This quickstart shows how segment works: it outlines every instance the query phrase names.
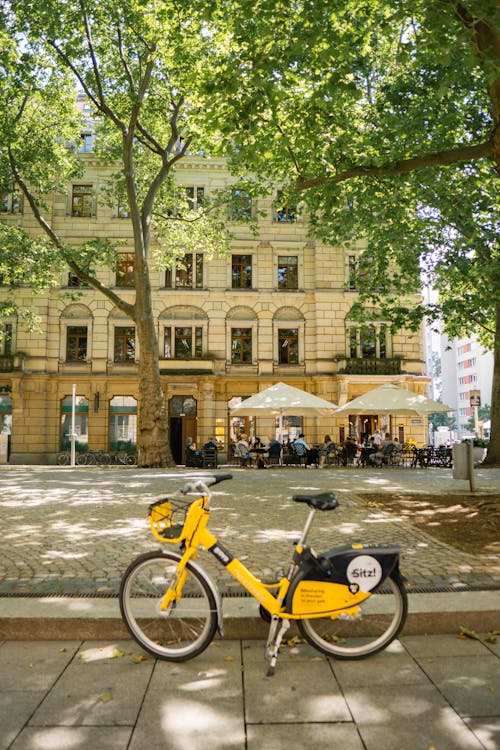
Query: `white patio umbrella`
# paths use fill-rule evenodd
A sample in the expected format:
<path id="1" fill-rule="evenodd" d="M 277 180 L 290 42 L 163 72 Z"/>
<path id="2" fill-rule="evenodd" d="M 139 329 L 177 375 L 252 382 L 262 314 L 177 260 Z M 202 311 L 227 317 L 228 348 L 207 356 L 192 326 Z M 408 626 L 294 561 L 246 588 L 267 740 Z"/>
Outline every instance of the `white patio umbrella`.
<path id="1" fill-rule="evenodd" d="M 279 418 L 279 431 L 281 437 L 282 431 L 282 420 L 284 415 L 295 416 L 324 416 L 333 414 L 337 408 L 337 405 L 300 389 L 279 382 L 250 397 L 231 410 L 231 416 L 275 416 Z"/>
<path id="2" fill-rule="evenodd" d="M 439 412 L 451 412 L 453 408 L 419 394 L 391 384 L 384 384 L 352 400 L 336 410 L 335 415 L 339 413 L 384 415 L 395 414 L 403 416 L 413 416 L 420 414 Z"/>

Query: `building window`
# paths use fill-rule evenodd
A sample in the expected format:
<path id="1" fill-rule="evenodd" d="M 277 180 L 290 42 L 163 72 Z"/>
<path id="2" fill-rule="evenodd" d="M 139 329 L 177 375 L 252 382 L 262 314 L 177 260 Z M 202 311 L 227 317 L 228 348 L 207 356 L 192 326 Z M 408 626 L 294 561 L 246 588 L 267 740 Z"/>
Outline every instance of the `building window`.
<path id="1" fill-rule="evenodd" d="M 203 288 L 203 253 L 198 253 L 194 254 L 190 253 L 186 253 L 182 261 L 176 266 L 175 271 L 171 269 L 167 269 L 165 273 L 165 287 L 168 288 L 175 286 L 175 288 Z"/>
<path id="2" fill-rule="evenodd" d="M 248 193 L 238 189 L 234 189 L 232 193 L 232 198 L 230 210 L 230 219 L 237 221 L 247 220 L 252 218 L 252 199 Z"/>
<path id="3" fill-rule="evenodd" d="M 128 396 L 114 396 L 110 402 L 109 425 L 109 446 L 111 451 L 130 451 L 135 449 L 136 445 L 137 423 L 137 402 L 135 398 Z"/>
<path id="4" fill-rule="evenodd" d="M 348 290 L 355 290 L 365 285 L 370 276 L 370 268 L 373 262 L 373 257 L 361 255 L 352 254 L 347 256 L 346 269 L 346 273 L 347 277 L 346 281 Z"/>
<path id="5" fill-rule="evenodd" d="M 298 256 L 278 256 L 278 289 L 298 289 Z"/>
<path id="6" fill-rule="evenodd" d="M 247 288 L 252 288 L 252 255 L 232 255 L 232 288 L 236 288 L 240 289 Z"/>
<path id="7" fill-rule="evenodd" d="M 0 326 L 0 354 L 5 356 L 9 356 L 13 354 L 13 325 L 10 323 L 6 323 Z"/>
<path id="8" fill-rule="evenodd" d="M 350 327 L 347 331 L 347 345 L 350 358 L 376 359 L 384 359 L 388 357 L 388 328 L 386 324 L 376 324 L 374 325 L 363 325 Z"/>
<path id="9" fill-rule="evenodd" d="M 193 187 L 186 187 L 186 196 L 189 209 L 195 211 L 202 207 L 204 204 L 204 187 L 191 186 Z"/>
<path id="10" fill-rule="evenodd" d="M 187 326 L 183 327 L 164 327 L 164 359 L 171 359 L 186 360 L 195 358 L 198 359 L 202 357 L 202 352 L 203 330 L 201 326 L 192 327 Z"/>
<path id="11" fill-rule="evenodd" d="M 66 353 L 66 362 L 86 361 L 87 355 L 88 330 L 86 326 L 67 326 Z"/>
<path id="12" fill-rule="evenodd" d="M 117 262 L 116 269 L 116 286 L 123 288 L 131 288 L 135 286 L 134 272 L 135 262 L 135 254 L 131 253 L 121 253 Z"/>
<path id="13" fill-rule="evenodd" d="M 297 207 L 295 206 L 289 205 L 283 201 L 283 191 L 279 190 L 277 193 L 277 202 L 281 207 L 276 210 L 275 220 L 279 222 L 295 222 L 297 217 Z"/>
<path id="14" fill-rule="evenodd" d="M 86 397 L 77 395 L 75 399 L 75 442 L 77 450 L 86 450 L 88 447 L 88 401 Z M 61 427 L 60 444 L 61 450 L 69 450 L 71 446 L 73 410 L 73 401 L 72 396 L 66 396 L 61 403 Z"/>
<path id="15" fill-rule="evenodd" d="M 285 329 L 278 329 L 278 346 L 279 350 L 278 357 L 279 364 L 299 364 L 299 343 L 298 328 L 287 328 Z"/>
<path id="16" fill-rule="evenodd" d="M 90 183 L 85 185 L 73 185 L 72 189 L 71 208 L 71 216 L 76 217 L 93 217 L 93 187 Z"/>
<path id="17" fill-rule="evenodd" d="M 117 212 L 116 216 L 120 219 L 129 219 L 130 215 L 128 203 L 126 195 L 123 194 L 119 196 L 117 204 Z"/>
<path id="18" fill-rule="evenodd" d="M 91 153 L 93 150 L 93 137 L 92 133 L 87 132 L 81 134 L 80 138 L 80 142 L 78 150 L 78 153 Z"/>
<path id="19" fill-rule="evenodd" d="M 252 359 L 252 328 L 239 328 L 231 328 L 231 363 L 236 364 L 251 363 Z"/>
<path id="20" fill-rule="evenodd" d="M 114 362 L 131 362 L 135 361 L 135 327 L 121 327 L 119 326 L 114 328 Z"/>
<path id="21" fill-rule="evenodd" d="M 0 193 L 0 213 L 18 214 L 23 212 L 23 195 L 19 189 L 15 188 L 10 192 Z"/>

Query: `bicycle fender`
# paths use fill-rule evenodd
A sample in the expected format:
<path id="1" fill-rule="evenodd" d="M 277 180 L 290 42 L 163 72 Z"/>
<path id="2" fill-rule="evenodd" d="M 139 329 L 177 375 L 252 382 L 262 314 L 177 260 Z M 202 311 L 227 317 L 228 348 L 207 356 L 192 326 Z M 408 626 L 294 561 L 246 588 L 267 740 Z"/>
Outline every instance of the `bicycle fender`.
<path id="1" fill-rule="evenodd" d="M 299 564 L 299 569 L 292 581 L 285 600 L 286 611 L 295 614 L 311 614 L 352 607 L 364 600 L 395 570 L 399 568 L 399 546 L 377 546 L 367 547 L 358 545 L 333 549 L 317 557 L 309 557 Z"/>

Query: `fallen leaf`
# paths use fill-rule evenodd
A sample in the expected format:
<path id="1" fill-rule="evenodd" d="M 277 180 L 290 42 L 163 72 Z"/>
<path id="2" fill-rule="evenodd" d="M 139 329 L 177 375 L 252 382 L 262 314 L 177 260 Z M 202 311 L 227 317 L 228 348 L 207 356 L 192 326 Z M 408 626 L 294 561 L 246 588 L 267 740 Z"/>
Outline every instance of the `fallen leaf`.
<path id="1" fill-rule="evenodd" d="M 100 701 L 103 702 L 107 702 L 111 700 L 111 695 L 108 693 L 103 693 L 99 698 Z"/>
<path id="2" fill-rule="evenodd" d="M 230 655 L 229 655 L 224 658 L 225 661 L 230 662 L 234 661 L 234 657 Z"/>
<path id="3" fill-rule="evenodd" d="M 145 661 L 148 660 L 148 656 L 143 654 L 142 655 L 138 655 L 134 657 L 133 657 L 132 661 L 137 664 Z"/>
<path id="4" fill-rule="evenodd" d="M 460 636 L 458 637 L 463 637 L 477 640 L 481 640 L 480 639 L 476 632 L 472 630 L 465 627 L 461 626 L 460 631 Z"/>

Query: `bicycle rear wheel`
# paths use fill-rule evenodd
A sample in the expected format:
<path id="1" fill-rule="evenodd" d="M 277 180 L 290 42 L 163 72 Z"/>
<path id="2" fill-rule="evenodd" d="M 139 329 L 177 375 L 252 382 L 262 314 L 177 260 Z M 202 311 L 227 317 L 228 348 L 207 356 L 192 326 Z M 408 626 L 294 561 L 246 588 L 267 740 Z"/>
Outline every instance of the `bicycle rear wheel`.
<path id="1" fill-rule="evenodd" d="M 383 650 L 400 632 L 406 619 L 407 611 L 407 595 L 403 584 L 399 576 L 391 574 L 367 600 L 360 605 L 360 614 L 354 618 L 323 618 L 302 620 L 298 621 L 299 630 L 307 641 L 316 648 L 326 654 L 341 659 L 360 659 Z"/>
<path id="2" fill-rule="evenodd" d="M 201 653 L 211 643 L 217 628 L 217 604 L 210 584 L 199 569 L 188 563 L 186 567 L 187 577 L 182 590 L 182 597 L 166 610 L 161 610 L 160 605 L 167 590 L 175 580 L 180 557 L 173 553 L 152 552 L 141 555 L 130 564 L 121 581 L 119 599 L 122 616 L 131 635 L 146 651 L 158 658 L 173 661 L 184 661 Z"/>

